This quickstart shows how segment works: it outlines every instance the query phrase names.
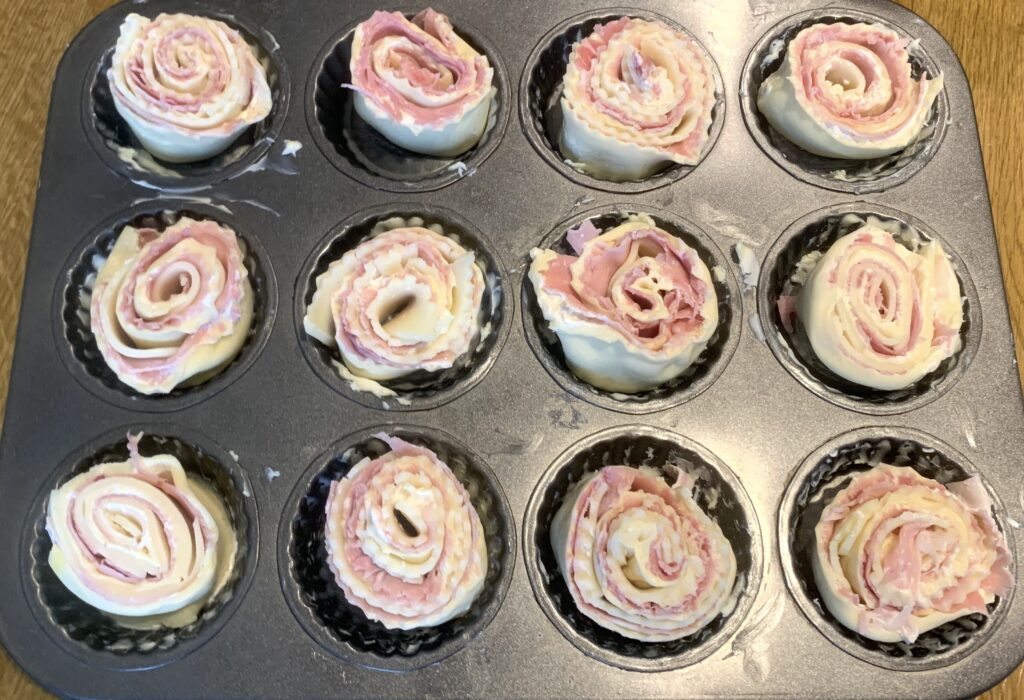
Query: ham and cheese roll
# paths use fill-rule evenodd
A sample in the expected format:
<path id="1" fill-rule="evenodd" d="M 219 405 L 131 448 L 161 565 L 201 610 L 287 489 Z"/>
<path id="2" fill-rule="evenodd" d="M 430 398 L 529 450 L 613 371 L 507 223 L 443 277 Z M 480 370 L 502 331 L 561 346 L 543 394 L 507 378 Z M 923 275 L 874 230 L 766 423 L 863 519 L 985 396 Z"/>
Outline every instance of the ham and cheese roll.
<path id="1" fill-rule="evenodd" d="M 709 270 L 696 252 L 679 239 L 658 227 L 647 215 L 633 215 L 625 222 L 601 234 L 589 220 L 569 232 L 568 239 L 578 256 L 560 255 L 552 250 L 533 248 L 529 275 L 542 313 L 551 330 L 557 334 L 568 365 L 577 376 L 594 386 L 608 391 L 634 393 L 653 388 L 679 375 L 700 356 L 718 326 L 718 300 Z"/>
<path id="2" fill-rule="evenodd" d="M 655 470 L 622 466 L 608 466 L 586 478 L 568 494 L 552 520 L 550 531 L 551 544 L 564 580 L 579 611 L 604 628 L 643 642 L 673 641 L 698 632 L 725 611 L 732 597 L 737 567 L 733 549 L 717 524 L 702 511 L 692 497 L 693 480 L 680 472 L 675 484 L 670 486 Z"/>
<path id="3" fill-rule="evenodd" d="M 588 174 L 604 179 L 618 181 L 642 179 L 672 163 L 697 165 L 709 138 L 713 107 L 716 103 L 714 69 L 705 54 L 692 38 L 659 22 L 625 17 L 596 27 L 592 34 L 573 46 L 563 84 L 561 149 L 570 160 L 581 163 Z"/>
<path id="4" fill-rule="evenodd" d="M 927 241 L 915 253 L 896 241 L 890 233 L 870 223 L 836 240 L 818 262 L 796 300 L 796 310 L 816 356 L 835 374 L 860 385 L 885 391 L 906 388 L 934 370 L 959 350 L 961 343 L 959 332 L 964 319 L 959 281 L 940 243 Z"/>
<path id="5" fill-rule="evenodd" d="M 129 437 L 129 460 L 98 464 L 52 491 L 47 504 L 46 526 L 52 545 L 48 560 L 53 571 L 71 592 L 93 607 L 116 616 L 136 618 L 176 613 L 194 607 L 192 621 L 201 606 L 216 594 L 225 581 L 233 563 L 237 542 L 225 505 L 210 487 L 190 478 L 176 457 L 165 453 L 143 458 L 137 449 L 141 434 Z"/>
<path id="6" fill-rule="evenodd" d="M 912 78 L 907 47 L 911 40 L 884 26 L 875 24 L 816 24 L 801 31 L 788 45 L 783 63 L 777 71 L 762 82 L 757 95 L 757 107 L 773 127 L 802 149 L 821 156 L 846 159 L 870 159 L 892 154 L 905 148 L 918 136 L 927 120 L 932 106 L 943 85 L 941 74 L 931 79 L 924 75 L 917 82 Z"/>
<path id="7" fill-rule="evenodd" d="M 377 437 L 387 443 L 391 451 L 376 459 L 364 458 L 340 480 L 332 483 L 326 507 L 325 541 L 329 566 L 349 602 L 389 629 L 410 629 L 437 626 L 466 612 L 483 588 L 488 566 L 484 528 L 466 490 L 449 468 L 432 451 L 381 433 Z"/>
<path id="8" fill-rule="evenodd" d="M 91 328 L 101 355 L 120 380 L 142 394 L 167 394 L 182 383 L 196 384 L 211 378 L 233 360 L 243 346 L 252 322 L 254 296 L 235 231 L 211 221 L 196 221 L 186 217 L 163 231 L 126 227 L 119 236 L 110 255 L 97 274 L 91 301 Z"/>
<path id="9" fill-rule="evenodd" d="M 264 67 L 241 35 L 221 21 L 184 14 L 161 14 L 154 20 L 132 13 L 122 23 L 108 78 L 116 109 L 146 150 L 164 160 L 172 162 L 192 162 L 209 158 L 225 150 L 245 129 L 267 117 L 272 108 L 272 98 Z"/>
<path id="10" fill-rule="evenodd" d="M 392 142 L 410 151 L 439 156 L 454 156 L 466 152 L 478 142 L 484 133 L 496 90 L 492 85 L 493 70 L 486 56 L 480 54 L 455 33 L 448 17 L 429 8 L 420 12 L 410 22 L 402 13 L 377 11 L 356 28 L 352 44 L 350 64 L 351 84 L 347 86 L 355 91 L 354 104 L 358 115 Z"/>
<path id="11" fill-rule="evenodd" d="M 1014 584 L 1008 569 L 1011 554 L 991 514 L 992 504 L 978 477 L 946 485 L 922 476 L 912 468 L 880 465 L 855 477 L 824 510 L 815 530 L 816 544 L 812 559 L 816 584 L 829 611 L 846 627 L 877 642 L 913 642 L 919 635 L 952 620 L 973 613 L 988 614 L 986 606 L 1007 593 Z"/>
<path id="12" fill-rule="evenodd" d="M 337 347 L 347 368 L 357 376 L 377 381 L 396 379 L 419 370 L 433 372 L 451 367 L 469 348 L 480 330 L 478 317 L 485 285 L 483 273 L 472 254 L 451 238 L 417 225 L 386 230 L 347 252 L 316 279 L 316 290 L 302 322 L 308 335 L 328 347 Z"/>

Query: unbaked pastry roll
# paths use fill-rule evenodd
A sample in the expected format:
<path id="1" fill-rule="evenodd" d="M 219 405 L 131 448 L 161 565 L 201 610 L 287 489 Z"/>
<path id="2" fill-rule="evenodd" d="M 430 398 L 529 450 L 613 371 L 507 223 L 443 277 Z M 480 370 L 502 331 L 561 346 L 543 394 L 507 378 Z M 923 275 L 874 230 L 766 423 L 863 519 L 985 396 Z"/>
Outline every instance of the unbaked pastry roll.
<path id="1" fill-rule="evenodd" d="M 122 23 L 108 78 L 116 109 L 148 152 L 168 162 L 193 162 L 217 155 L 231 145 L 246 128 L 265 119 L 271 111 L 272 98 L 264 67 L 241 35 L 221 21 L 185 14 L 161 14 L 154 20 L 132 13 Z"/>
<path id="2" fill-rule="evenodd" d="M 907 47 L 911 40 L 882 25 L 837 23 L 817 24 L 803 30 L 788 44 L 783 62 L 778 70 L 762 82 L 757 97 L 758 108 L 772 126 L 800 148 L 821 156 L 846 159 L 871 159 L 891 154 L 904 149 L 921 133 L 936 98 L 943 86 L 942 75 L 912 79 Z"/>
<path id="3" fill-rule="evenodd" d="M 465 488 L 433 451 L 381 433 L 377 437 L 387 443 L 392 450 L 376 459 L 364 458 L 340 480 L 332 483 L 326 507 L 326 547 L 329 565 L 348 602 L 360 608 L 368 617 L 391 629 L 410 629 L 437 626 L 466 612 L 483 588 L 488 566 L 484 528 Z"/>
<path id="4" fill-rule="evenodd" d="M 987 605 L 1008 593 L 1013 584 L 1008 568 L 1011 553 L 991 514 L 992 503 L 978 477 L 945 485 L 920 475 L 915 469 L 882 464 L 857 476 L 827 505 L 815 529 L 816 545 L 812 560 L 816 584 L 829 611 L 846 627 L 877 642 L 914 642 L 918 636 L 949 621 L 973 613 L 988 614 Z"/>
<path id="5" fill-rule="evenodd" d="M 601 234 L 589 220 L 569 233 L 568 238 L 578 256 L 561 255 L 552 250 L 533 248 L 529 274 L 541 311 L 551 330 L 556 333 L 568 364 L 578 377 L 598 388 L 616 392 L 635 393 L 661 385 L 685 371 L 704 351 L 718 324 L 718 300 L 708 268 L 695 251 L 678 238 L 661 229 L 646 215 L 633 215 L 629 220 Z"/>

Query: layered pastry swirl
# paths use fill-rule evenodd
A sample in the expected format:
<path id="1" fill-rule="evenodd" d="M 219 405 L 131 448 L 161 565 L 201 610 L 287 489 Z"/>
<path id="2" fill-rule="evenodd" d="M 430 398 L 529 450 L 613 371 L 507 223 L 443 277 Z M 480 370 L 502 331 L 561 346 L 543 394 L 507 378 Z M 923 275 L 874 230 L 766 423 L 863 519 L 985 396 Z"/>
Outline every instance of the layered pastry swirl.
<path id="1" fill-rule="evenodd" d="M 315 292 L 304 316 L 304 327 L 309 336 L 330 347 L 337 347 L 347 368 L 356 376 L 378 381 L 395 379 L 420 370 L 432 372 L 451 367 L 469 348 L 480 331 L 478 318 L 485 286 L 484 275 L 473 254 L 451 238 L 421 226 L 401 226 L 378 234 L 346 253 L 317 278 Z"/>
<path id="2" fill-rule="evenodd" d="M 933 104 L 944 84 L 941 74 L 930 79 L 926 74 L 915 81 L 912 76 L 907 47 L 911 40 L 880 24 L 816 24 L 801 31 L 788 45 L 781 67 L 762 82 L 757 95 L 757 107 L 772 126 L 800 148 L 821 156 L 846 159 L 869 159 L 889 155 L 904 149 L 918 137 L 927 121 Z"/>
<path id="3" fill-rule="evenodd" d="M 564 78 L 561 105 L 564 126 L 560 138 L 563 155 L 582 165 L 585 172 L 599 178 L 616 181 L 642 179 L 672 163 L 697 165 L 708 141 L 716 95 L 713 68 L 703 51 L 690 36 L 658 22 L 625 17 L 597 26 L 589 36 L 573 46 Z"/>
<path id="4" fill-rule="evenodd" d="M 992 504 L 978 477 L 945 485 L 924 477 L 912 468 L 880 465 L 855 477 L 824 510 L 815 530 L 816 544 L 812 559 L 816 584 L 829 611 L 846 627 L 868 638 L 882 642 L 915 641 L 920 634 L 972 612 L 987 615 L 987 604 L 1008 593 L 1013 584 L 1008 568 L 1011 553 L 991 514 Z"/>
<path id="5" fill-rule="evenodd" d="M 643 642 L 673 641 L 696 633 L 725 611 L 732 598 L 737 569 L 734 551 L 717 524 L 702 511 L 692 497 L 693 480 L 680 473 L 675 484 L 670 486 L 655 470 L 622 466 L 608 466 L 589 476 L 568 493 L 553 519 L 550 528 L 551 545 L 567 587 L 579 611 L 604 628 Z"/>
<path id="6" fill-rule="evenodd" d="M 408 629 L 437 626 L 466 612 L 483 588 L 488 566 L 487 551 L 483 526 L 465 488 L 433 451 L 381 433 L 377 437 L 387 443 L 391 451 L 376 459 L 364 458 L 340 480 L 332 483 L 326 507 L 325 539 L 329 565 L 348 602 L 389 629 Z"/>
<path id="7" fill-rule="evenodd" d="M 448 17 L 428 7 L 409 21 L 402 13 L 377 11 L 356 28 L 351 49 L 350 69 L 355 108 L 359 116 L 393 143 L 415 152 L 439 156 L 455 156 L 472 148 L 484 134 L 496 89 L 492 86 L 493 70 L 486 56 L 479 53 L 455 33 Z"/>
<path id="8" fill-rule="evenodd" d="M 568 241 L 578 255 L 562 255 L 553 250 L 534 248 L 529 273 L 541 311 L 551 330 L 556 333 L 568 364 L 577 376 L 596 387 L 613 392 L 635 393 L 653 388 L 679 375 L 696 360 L 708 344 L 718 324 L 718 301 L 708 268 L 695 251 L 678 238 L 661 229 L 647 215 L 632 215 L 627 221 L 601 234 L 589 220 L 568 233 Z"/>
<path id="9" fill-rule="evenodd" d="M 894 239 L 893 235 L 870 222 L 837 240 L 818 261 L 796 300 L 796 310 L 816 356 L 833 372 L 856 384 L 880 390 L 896 390 L 910 386 L 934 370 L 961 348 L 960 329 L 964 319 L 959 282 L 942 245 L 933 241 L 922 244 L 915 253 Z"/>
<path id="10" fill-rule="evenodd" d="M 47 505 L 46 528 L 52 544 L 48 563 L 64 585 L 82 601 L 113 616 L 134 619 L 146 617 L 173 627 L 194 621 L 200 608 L 221 589 L 231 569 L 238 544 L 225 505 L 210 487 L 188 475 L 177 458 L 167 453 L 144 457 L 137 450 L 141 435 L 129 436 L 129 460 L 97 464 L 51 492 Z"/>
<path id="11" fill-rule="evenodd" d="M 243 346 L 252 322 L 254 297 L 237 235 L 230 229 L 210 220 L 198 221 L 186 217 L 161 232 L 147 228 L 126 227 L 118 237 L 113 249 L 96 276 L 90 307 L 92 332 L 103 358 L 121 381 L 142 394 L 164 394 L 183 384 L 196 384 L 211 378 L 233 360 Z"/>
<path id="12" fill-rule="evenodd" d="M 116 109 L 146 150 L 164 160 L 172 162 L 191 162 L 209 158 L 225 150 L 248 127 L 265 119 L 271 110 L 272 98 L 264 67 L 241 35 L 221 21 L 184 14 L 160 14 L 154 21 L 134 13 L 125 17 L 107 76 Z"/>

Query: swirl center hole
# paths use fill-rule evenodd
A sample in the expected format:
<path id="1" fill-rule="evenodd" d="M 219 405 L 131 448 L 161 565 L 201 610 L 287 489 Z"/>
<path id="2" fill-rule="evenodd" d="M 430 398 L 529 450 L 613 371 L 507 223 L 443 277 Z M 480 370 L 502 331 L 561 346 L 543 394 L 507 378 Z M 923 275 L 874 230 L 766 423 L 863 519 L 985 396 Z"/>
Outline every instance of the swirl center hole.
<path id="1" fill-rule="evenodd" d="M 419 536 L 419 532 L 415 525 L 396 507 L 393 512 L 396 520 L 406 535 L 411 538 L 415 538 Z"/>
<path id="2" fill-rule="evenodd" d="M 830 65 L 823 76 L 827 86 L 835 92 L 846 92 L 851 91 L 862 93 L 868 88 L 875 71 L 871 66 L 862 65 L 864 61 L 858 61 L 858 57 L 845 56 Z"/>

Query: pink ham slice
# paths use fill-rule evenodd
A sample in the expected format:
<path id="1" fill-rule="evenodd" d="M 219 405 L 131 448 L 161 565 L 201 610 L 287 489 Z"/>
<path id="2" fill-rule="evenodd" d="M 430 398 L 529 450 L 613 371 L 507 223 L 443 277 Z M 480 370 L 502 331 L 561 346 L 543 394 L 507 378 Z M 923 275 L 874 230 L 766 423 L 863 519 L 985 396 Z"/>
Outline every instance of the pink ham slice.
<path id="1" fill-rule="evenodd" d="M 551 544 L 567 587 L 579 611 L 603 627 L 633 639 L 649 642 L 676 640 L 696 633 L 725 611 L 732 596 L 736 575 L 736 562 L 732 548 L 716 523 L 701 510 L 692 497 L 692 480 L 681 474 L 674 485 L 669 485 L 656 471 L 623 466 L 608 466 L 584 479 L 564 500 L 551 523 Z"/>
<path id="2" fill-rule="evenodd" d="M 241 347 L 251 321 L 253 298 L 238 239 L 233 231 L 212 221 L 196 221 L 186 217 L 165 230 L 125 228 L 111 255 L 98 274 L 90 305 L 91 328 L 102 357 L 122 382 L 145 394 L 167 393 L 180 384 L 200 374 L 213 371 L 230 361 Z"/>
<path id="3" fill-rule="evenodd" d="M 351 88 L 358 91 L 396 122 L 407 120 L 418 126 L 438 128 L 461 117 L 489 94 L 493 72 L 486 58 L 479 54 L 470 60 L 459 53 L 457 46 L 458 39 L 447 16 L 428 8 L 416 15 L 411 21 L 399 12 L 376 11 L 369 19 L 359 25 L 360 51 L 351 58 Z M 399 88 L 401 83 L 407 83 L 408 89 Z"/>
<path id="4" fill-rule="evenodd" d="M 946 486 L 909 468 L 882 464 L 856 476 L 825 509 L 815 530 L 817 546 L 813 554 L 815 581 L 829 611 L 848 628 L 877 641 L 915 641 L 920 634 L 970 613 L 988 614 L 987 605 L 1007 594 L 1014 583 L 1009 573 L 1010 551 L 992 516 L 992 503 L 977 477 Z"/>
<path id="5" fill-rule="evenodd" d="M 377 436 L 392 449 L 377 459 L 364 458 L 340 480 L 332 483 L 326 507 L 325 539 L 329 565 L 348 602 L 360 608 L 367 616 L 389 628 L 406 629 L 435 626 L 466 612 L 482 589 L 487 571 L 487 551 L 482 524 L 465 488 L 433 451 L 382 433 Z"/>

